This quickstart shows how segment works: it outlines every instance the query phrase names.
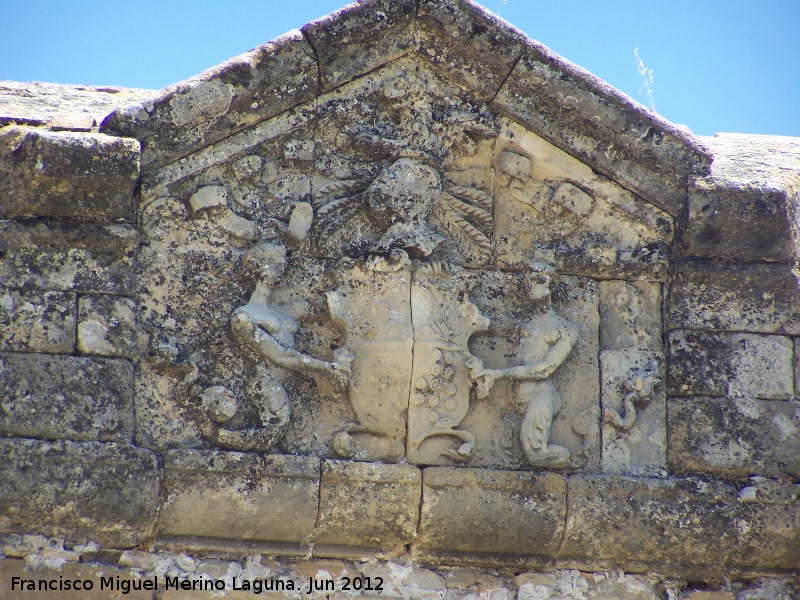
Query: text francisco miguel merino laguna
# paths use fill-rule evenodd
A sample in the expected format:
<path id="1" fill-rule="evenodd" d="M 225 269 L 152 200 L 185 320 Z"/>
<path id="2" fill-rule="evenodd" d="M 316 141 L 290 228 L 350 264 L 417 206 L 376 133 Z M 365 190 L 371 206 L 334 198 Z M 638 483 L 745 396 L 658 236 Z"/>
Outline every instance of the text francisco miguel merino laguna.
<path id="1" fill-rule="evenodd" d="M 127 594 L 133 591 L 147 590 L 151 591 L 166 590 L 213 591 L 234 590 L 250 591 L 255 594 L 277 591 L 302 591 L 307 594 L 336 591 L 383 591 L 383 579 L 379 577 L 342 577 L 337 583 L 330 579 L 320 579 L 309 577 L 306 585 L 302 587 L 292 579 L 277 578 L 231 579 L 229 588 L 225 580 L 205 578 L 181 579 L 177 577 L 165 577 L 155 576 L 144 578 L 125 578 L 118 576 L 99 576 L 97 581 L 87 578 L 70 578 L 61 576 L 47 579 L 27 579 L 15 576 L 11 580 L 11 591 L 60 591 L 83 590 L 87 591 L 95 589 L 116 591 Z"/>

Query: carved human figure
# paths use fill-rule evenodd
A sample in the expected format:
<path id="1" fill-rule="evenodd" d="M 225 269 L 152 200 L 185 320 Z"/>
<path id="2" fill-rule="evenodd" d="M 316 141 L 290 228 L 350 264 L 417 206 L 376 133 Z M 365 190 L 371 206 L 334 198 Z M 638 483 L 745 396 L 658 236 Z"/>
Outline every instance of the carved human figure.
<path id="1" fill-rule="evenodd" d="M 319 373 L 328 377 L 338 391 L 345 390 L 349 380 L 349 366 L 347 362 L 329 362 L 306 355 L 296 350 L 294 336 L 299 327 L 297 319 L 303 316 L 308 310 L 307 303 L 300 301 L 280 306 L 274 303 L 271 298 L 274 289 L 284 273 L 286 265 L 286 251 L 282 246 L 263 244 L 253 249 L 248 257 L 249 262 L 258 264 L 259 269 L 256 288 L 247 304 L 236 309 L 231 316 L 231 326 L 233 334 L 258 353 L 268 364 L 290 370 Z M 279 419 L 288 421 L 289 415 L 288 396 L 282 384 L 286 374 L 282 369 L 260 367 L 258 371 L 260 380 L 258 387 L 261 406 L 262 421 L 269 421 L 269 415 L 280 415 Z M 219 422 L 219 415 L 213 414 L 214 420 Z"/>
<path id="2" fill-rule="evenodd" d="M 539 263 L 531 263 L 524 278 L 526 290 L 531 303 L 530 313 L 519 324 L 519 341 L 515 353 L 517 365 L 500 369 L 484 369 L 479 360 L 470 362 L 470 375 L 475 383 L 479 398 L 487 398 L 495 382 L 504 379 L 514 382 L 513 393 L 514 402 L 524 414 L 520 437 L 524 452 L 531 465 L 552 468 L 566 468 L 571 466 L 570 453 L 566 447 L 549 443 L 552 423 L 562 406 L 561 396 L 550 378 L 569 356 L 577 340 L 578 334 L 577 327 L 557 314 L 552 308 L 550 284 L 553 267 Z"/>

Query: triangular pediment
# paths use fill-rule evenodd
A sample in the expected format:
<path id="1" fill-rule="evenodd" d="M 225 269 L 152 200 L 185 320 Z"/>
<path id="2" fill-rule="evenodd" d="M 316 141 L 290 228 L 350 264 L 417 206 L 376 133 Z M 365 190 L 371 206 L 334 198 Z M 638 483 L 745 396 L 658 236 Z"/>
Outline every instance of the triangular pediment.
<path id="1" fill-rule="evenodd" d="M 565 272 L 595 276 L 629 276 L 663 281 L 668 269 L 668 249 L 673 234 L 672 215 L 641 198 L 480 99 L 475 90 L 442 74 L 422 57 L 407 54 L 280 114 L 250 126 L 162 166 L 152 166 L 142 179 L 143 207 L 151 199 L 170 195 L 197 212 L 213 206 L 228 206 L 230 234 L 245 239 L 279 239 L 290 247 L 323 258 L 355 257 L 401 249 L 416 258 L 427 257 L 472 267 L 493 265 L 514 270 L 531 261 L 544 261 Z"/>
<path id="2" fill-rule="evenodd" d="M 377 0 L 355 3 L 188 80 L 166 88 L 150 100 L 114 113 L 103 122 L 102 131 L 138 138 L 143 144 L 142 164 L 144 172 L 169 164 L 207 145 L 299 106 L 313 104 L 322 96 L 403 56 L 416 57 L 454 83 L 463 87 L 495 113 L 516 122 L 637 195 L 674 216 L 682 210 L 688 176 L 705 170 L 710 158 L 693 136 L 655 115 L 615 89 L 557 55 L 476 4 L 465 0 L 395 1 Z"/>

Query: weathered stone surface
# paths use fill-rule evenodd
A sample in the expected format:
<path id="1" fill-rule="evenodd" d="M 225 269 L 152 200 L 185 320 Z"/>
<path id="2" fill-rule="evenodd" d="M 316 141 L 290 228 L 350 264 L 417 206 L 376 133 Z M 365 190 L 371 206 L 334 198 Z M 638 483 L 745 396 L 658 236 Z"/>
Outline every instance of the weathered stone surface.
<path id="1" fill-rule="evenodd" d="M 449 2 L 441 0 L 423 0 L 419 5 L 416 35 L 419 54 L 426 58 L 438 69 L 474 90 L 482 100 L 489 101 L 494 97 L 529 41 L 524 34 L 485 9 L 471 2 L 460 0 Z"/>
<path id="2" fill-rule="evenodd" d="M 680 330 L 671 332 L 668 337 L 670 358 L 668 382 L 669 393 L 679 395 L 735 396 L 739 397 L 784 400 L 793 396 L 793 342 L 788 337 L 751 334 L 733 334 Z"/>
<path id="3" fill-rule="evenodd" d="M 322 475 L 320 491 L 320 505 L 314 537 L 314 554 L 320 556 L 334 556 L 352 558 L 366 558 L 372 556 L 398 556 L 406 552 L 406 545 L 412 542 L 416 535 L 419 513 L 422 479 L 419 469 L 410 465 L 393 465 L 371 464 L 329 460 L 322 462 Z"/>
<path id="4" fill-rule="evenodd" d="M 318 209 L 311 236 L 321 255 L 331 257 L 344 255 L 356 258 L 374 249 L 396 245 L 421 256 L 437 255 L 452 264 L 484 265 L 491 260 L 492 244 L 491 154 L 499 123 L 495 114 L 467 89 L 438 72 L 416 54 L 407 55 L 320 97 L 316 123 L 314 151 L 310 172 L 312 204 Z M 405 196 L 397 185 L 399 181 L 416 182 Z"/>
<path id="5" fill-rule="evenodd" d="M 274 116 L 316 96 L 318 72 L 312 49 L 299 31 L 293 31 L 192 78 L 164 89 L 151 99 L 116 111 L 103 121 L 100 129 L 111 134 L 137 138 L 142 144 L 142 165 L 144 170 L 150 170 L 256 123 Z"/>
<path id="6" fill-rule="evenodd" d="M 133 212 L 133 191 L 139 176 L 139 145 L 136 140 L 117 138 L 100 134 L 52 132 L 32 128 L 11 126 L 0 130 L 0 186 L 4 191 L 0 204 L 0 218 L 36 216 L 67 217 L 83 217 L 102 220 L 131 219 Z"/>
<path id="7" fill-rule="evenodd" d="M 663 473 L 667 463 L 667 423 L 666 400 L 663 382 L 665 377 L 664 355 L 650 350 L 629 349 L 625 350 L 603 350 L 600 354 L 602 401 L 604 419 L 603 428 L 603 471 L 608 472 L 641 476 L 656 476 Z"/>
<path id="8" fill-rule="evenodd" d="M 599 175 L 587 165 L 511 120 L 502 119 L 500 133 L 495 144 L 493 161 L 497 168 L 494 183 L 495 254 L 499 264 L 512 267 L 533 260 L 547 262 L 566 272 L 599 277 L 666 280 L 669 262 L 668 249 L 673 233 L 672 216 L 645 202 L 613 181 Z"/>
<path id="9" fill-rule="evenodd" d="M 140 543 L 147 535 L 155 519 L 161 474 L 154 453 L 124 444 L 93 442 L 80 443 L 65 441 L 47 442 L 9 438 L 0 441 L 0 532 L 33 532 L 61 536 L 67 539 L 94 540 L 106 547 L 129 547 Z"/>
<path id="10" fill-rule="evenodd" d="M 559 555 L 560 564 L 578 563 L 593 569 L 606 565 L 638 571 L 658 566 L 659 572 L 682 574 L 724 572 L 726 562 L 737 540 L 736 528 L 732 513 L 737 491 L 726 484 L 695 479 L 641 479 L 613 476 L 573 475 L 568 480 L 568 504 L 566 533 Z"/>
<path id="11" fill-rule="evenodd" d="M 710 149 L 714 157 L 710 172 L 711 176 L 722 179 L 746 182 L 772 181 L 787 184 L 797 181 L 798 171 L 798 162 L 800 158 L 800 138 L 787 136 L 742 134 L 736 133 L 718 133 L 713 136 L 699 136 L 700 141 Z"/>
<path id="12" fill-rule="evenodd" d="M 642 107 L 593 75 L 568 62 L 538 43 L 529 40 L 528 47 L 492 102 L 514 116 L 516 120 L 554 144 L 566 150 L 598 171 L 612 177 L 626 187 L 674 216 L 679 214 L 685 202 L 686 177 L 705 168 L 710 160 L 707 152 L 695 138 Z"/>
<path id="13" fill-rule="evenodd" d="M 62 221 L 0 221 L 0 280 L 8 287 L 123 294 L 132 292 L 134 276 L 133 264 L 140 239 L 138 234 L 132 226 L 120 223 L 97 224 Z"/>
<path id="14" fill-rule="evenodd" d="M 416 15 L 416 2 L 412 0 L 371 0 L 367 2 L 354 3 L 304 26 L 302 31 L 314 49 L 319 64 L 321 81 L 321 91 L 326 91 L 370 71 L 412 50 L 414 43 L 412 28 Z"/>
<path id="15" fill-rule="evenodd" d="M 495 576 L 478 571 L 457 569 L 451 569 L 446 571 L 442 574 L 446 588 L 450 590 L 465 591 L 471 591 L 480 594 L 489 590 L 494 590 L 505 587 L 503 582 Z"/>
<path id="16" fill-rule="evenodd" d="M 661 295 L 661 284 L 652 282 L 631 282 L 615 280 L 600 282 L 600 348 L 611 350 L 620 350 L 630 348 L 659 350 L 663 348 L 662 336 Z"/>
<path id="17" fill-rule="evenodd" d="M 794 370 L 795 398 L 800 398 L 800 338 L 794 338 Z"/>
<path id="18" fill-rule="evenodd" d="M 566 506 L 566 488 L 564 476 L 549 472 L 533 473 L 431 467 L 423 471 L 423 496 L 418 540 L 411 546 L 414 560 L 482 565 L 517 563 L 541 566 L 555 555 L 562 535 Z"/>
<path id="19" fill-rule="evenodd" d="M 686 330 L 671 331 L 668 340 L 669 367 L 667 385 L 669 394 L 722 396 L 726 395 L 732 369 L 730 361 L 733 352 L 728 334 Z"/>
<path id="20" fill-rule="evenodd" d="M 687 259 L 680 262 L 666 292 L 665 315 L 668 328 L 686 327 L 690 328 L 755 332 L 794 335 L 800 334 L 800 285 L 792 264 L 778 263 L 745 263 Z"/>
<path id="21" fill-rule="evenodd" d="M 0 328 L 4 332 L 0 338 L 0 350 L 23 352 L 71 353 L 75 350 L 76 336 L 76 295 L 72 293 L 30 291 L 26 290 L 0 290 Z"/>
<path id="22" fill-rule="evenodd" d="M 86 132 L 91 131 L 96 124 L 96 120 L 92 115 L 85 113 L 68 113 L 64 114 L 59 114 L 53 117 L 47 127 L 52 131 L 63 131 Z"/>
<path id="23" fill-rule="evenodd" d="M 710 178 L 693 178 L 690 183 L 689 194 L 689 213 L 688 222 L 683 234 L 684 252 L 687 256 L 744 260 L 793 261 L 798 255 L 794 232 L 797 212 L 800 208 L 800 185 L 796 191 L 788 190 L 774 182 L 764 184 L 735 182 Z"/>
<path id="24" fill-rule="evenodd" d="M 93 564 L 117 566 L 122 556 L 123 552 L 118 550 L 88 550 L 90 551 L 85 551 L 80 554 L 80 562 L 84 564 Z"/>
<path id="25" fill-rule="evenodd" d="M 136 301 L 130 298 L 104 295 L 81 295 L 78 302 L 77 346 L 80 353 L 84 354 L 114 357 L 134 358 L 136 354 Z"/>
<path id="26" fill-rule="evenodd" d="M 221 596 L 220 592 L 204 591 L 192 591 L 172 589 L 164 593 L 161 600 L 213 600 L 217 598 L 224 598 L 227 600 L 251 600 L 254 594 L 253 590 L 243 591 L 228 590 Z M 287 600 L 291 597 L 280 593 L 265 592 L 261 592 L 276 600 Z"/>
<path id="27" fill-rule="evenodd" d="M 318 458 L 188 450 L 172 450 L 165 454 L 164 500 L 156 529 L 156 536 L 163 543 L 176 544 L 183 548 L 229 549 L 240 548 L 262 549 L 276 555 L 305 555 L 307 539 L 313 532 L 318 509 L 320 468 Z"/>
<path id="28" fill-rule="evenodd" d="M 774 571 L 784 570 L 794 572 L 800 564 L 800 486 L 782 481 L 762 480 L 739 490 L 739 500 L 734 508 L 733 513 L 738 535 L 738 542 L 731 556 L 731 565 Z"/>
<path id="29" fill-rule="evenodd" d="M 778 477 L 800 475 L 800 401 L 774 401 L 735 397 L 710 398 L 698 397 L 694 398 L 669 398 L 667 416 L 669 424 L 669 462 L 671 470 L 677 473 L 710 473 L 722 476 L 745 476 L 755 474 Z"/>
<path id="30" fill-rule="evenodd" d="M 781 336 L 770 336 L 742 333 L 730 335 L 730 341 L 733 352 L 731 363 L 733 369 L 727 390 L 730 395 L 738 397 L 752 397 L 763 399 L 785 400 L 793 397 L 794 387 L 794 373 L 793 364 L 794 352 L 793 343 L 790 338 Z"/>
<path id="31" fill-rule="evenodd" d="M 699 179 L 690 188 L 690 217 L 685 237 L 688 254 L 696 256 L 721 257 L 749 260 L 795 261 L 798 252 L 794 234 L 800 202 L 800 139 L 788 137 L 735 134 L 718 134 L 713 137 L 699 138 L 714 154 L 708 179 Z"/>
<path id="32" fill-rule="evenodd" d="M 51 83 L 2 81 L 0 85 L 0 125 L 13 124 L 44 125 L 63 115 L 88 115 L 98 123 L 113 110 L 128 103 L 137 102 L 153 95 L 156 91 L 131 88 L 123 88 L 111 86 L 98 87 L 81 85 L 71 85 Z"/>
<path id="33" fill-rule="evenodd" d="M 564 570 L 545 573 L 522 573 L 514 578 L 518 588 L 517 600 L 538 600 L 542 598 L 581 598 L 587 600 L 659 600 L 662 596 L 657 583 L 652 578 L 620 573 L 584 573 L 574 570 Z"/>
<path id="34" fill-rule="evenodd" d="M 686 596 L 686 600 L 736 600 L 736 597 L 732 593 L 725 591 L 692 591 Z"/>
<path id="35" fill-rule="evenodd" d="M 133 588 L 133 581 L 143 582 L 141 575 L 132 573 L 128 570 L 105 567 L 101 568 L 79 564 L 64 564 L 61 568 L 34 571 L 27 569 L 26 561 L 6 559 L 0 561 L 0 598 L 9 599 L 19 598 L 26 600 L 50 600 L 55 597 L 65 600 L 152 600 L 153 591 L 138 589 Z M 112 582 L 124 581 L 131 586 L 117 589 L 106 586 L 101 589 L 101 578 L 110 578 Z M 12 588 L 12 578 L 26 581 L 24 585 L 20 581 Z M 33 590 L 29 586 L 28 581 L 33 581 Z"/>
<path id="36" fill-rule="evenodd" d="M 109 441 L 122 442 L 130 441 L 133 431 L 133 367 L 127 360 L 95 359 L 39 354 L 0 353 L 0 435 L 36 438 Z"/>

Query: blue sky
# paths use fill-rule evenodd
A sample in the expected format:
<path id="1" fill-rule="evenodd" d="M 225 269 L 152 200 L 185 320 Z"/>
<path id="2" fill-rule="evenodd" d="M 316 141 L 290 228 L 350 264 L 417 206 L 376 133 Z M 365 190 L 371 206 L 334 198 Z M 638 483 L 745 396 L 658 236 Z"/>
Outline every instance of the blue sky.
<path id="1" fill-rule="evenodd" d="M 653 94 L 657 112 L 673 122 L 688 125 L 696 134 L 707 135 L 720 131 L 800 136 L 800 0 L 506 0 L 484 0 L 483 5 L 568 59 L 585 68 L 646 105 L 633 53 L 636 46 L 647 68 L 653 71 Z M 345 0 L 158 0 L 0 0 L 0 79 L 151 88 L 159 88 L 195 74 L 340 7 Z"/>

